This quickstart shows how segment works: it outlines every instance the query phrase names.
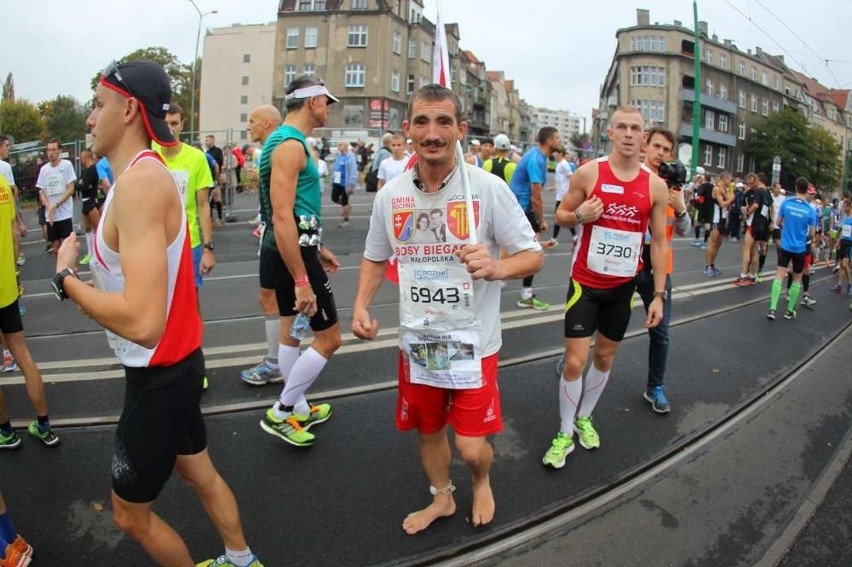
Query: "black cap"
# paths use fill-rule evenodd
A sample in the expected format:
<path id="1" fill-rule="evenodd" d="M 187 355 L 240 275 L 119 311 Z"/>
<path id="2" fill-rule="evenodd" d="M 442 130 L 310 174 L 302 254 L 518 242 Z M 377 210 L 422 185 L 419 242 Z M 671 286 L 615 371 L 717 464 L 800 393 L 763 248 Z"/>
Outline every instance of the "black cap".
<path id="1" fill-rule="evenodd" d="M 169 77 L 161 66 L 151 61 L 139 60 L 117 64 L 113 62 L 102 73 L 100 84 L 126 97 L 132 97 L 139 101 L 142 111 L 143 122 L 150 137 L 161 146 L 174 146 L 176 142 L 165 120 L 172 96 L 172 92 Z"/>

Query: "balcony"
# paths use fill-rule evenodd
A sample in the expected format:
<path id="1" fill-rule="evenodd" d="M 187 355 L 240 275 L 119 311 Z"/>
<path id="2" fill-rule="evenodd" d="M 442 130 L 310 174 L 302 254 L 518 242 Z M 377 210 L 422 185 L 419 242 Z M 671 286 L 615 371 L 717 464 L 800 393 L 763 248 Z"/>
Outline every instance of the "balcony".
<path id="1" fill-rule="evenodd" d="M 736 147 L 736 137 L 732 134 L 724 133 L 702 127 L 699 131 L 699 139 L 703 141 L 725 146 L 732 147 Z M 683 122 L 679 131 L 680 137 L 692 138 L 692 124 L 688 122 Z"/>
<path id="2" fill-rule="evenodd" d="M 724 100 L 720 98 L 702 93 L 701 98 L 701 104 L 702 106 L 718 110 L 731 114 L 735 114 L 737 107 L 736 103 L 732 101 Z M 689 89 L 682 88 L 681 91 L 681 100 L 690 102 L 694 101 L 696 91 Z"/>

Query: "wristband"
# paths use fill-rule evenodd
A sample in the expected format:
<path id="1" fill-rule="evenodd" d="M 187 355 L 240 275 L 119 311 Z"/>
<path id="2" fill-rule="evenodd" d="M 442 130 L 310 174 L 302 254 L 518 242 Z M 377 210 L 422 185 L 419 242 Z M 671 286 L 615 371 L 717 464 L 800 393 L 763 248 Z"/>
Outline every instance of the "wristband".
<path id="1" fill-rule="evenodd" d="M 295 279 L 295 286 L 297 287 L 301 287 L 309 285 L 309 278 L 306 276 L 302 276 L 300 277 Z"/>

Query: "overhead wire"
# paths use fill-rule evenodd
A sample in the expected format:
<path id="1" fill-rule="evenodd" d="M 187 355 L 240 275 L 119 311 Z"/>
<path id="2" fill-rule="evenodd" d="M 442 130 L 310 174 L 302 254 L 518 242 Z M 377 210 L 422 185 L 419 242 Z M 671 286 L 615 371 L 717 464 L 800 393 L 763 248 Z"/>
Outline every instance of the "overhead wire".
<path id="1" fill-rule="evenodd" d="M 768 38 L 783 52 L 792 60 L 800 66 L 804 72 L 808 66 L 805 63 L 798 59 L 786 49 L 771 35 L 758 25 L 750 16 L 745 14 L 728 0 L 724 0 L 730 7 L 744 18 L 748 20 L 751 24 Z"/>

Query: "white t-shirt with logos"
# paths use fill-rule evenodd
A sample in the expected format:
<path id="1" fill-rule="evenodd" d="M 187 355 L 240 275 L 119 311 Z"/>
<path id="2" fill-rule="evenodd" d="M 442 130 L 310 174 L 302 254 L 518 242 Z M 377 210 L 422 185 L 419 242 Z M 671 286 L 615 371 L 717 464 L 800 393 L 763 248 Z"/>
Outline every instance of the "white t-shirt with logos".
<path id="1" fill-rule="evenodd" d="M 404 170 L 408 160 L 405 156 L 399 160 L 396 160 L 391 157 L 383 160 L 380 165 L 378 171 L 378 179 L 383 180 L 387 183 L 394 178 L 400 175 Z"/>
<path id="2" fill-rule="evenodd" d="M 62 159 L 56 167 L 52 166 L 49 162 L 43 165 L 40 170 L 36 185 L 45 195 L 48 201 L 52 205 L 56 205 L 61 199 L 66 190 L 68 184 L 76 182 L 76 175 L 70 161 Z M 73 202 L 70 197 L 56 209 L 53 220 L 58 221 L 72 218 L 73 208 Z"/>

